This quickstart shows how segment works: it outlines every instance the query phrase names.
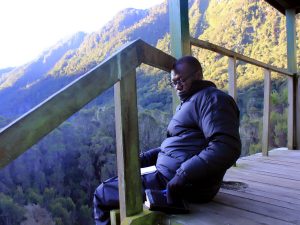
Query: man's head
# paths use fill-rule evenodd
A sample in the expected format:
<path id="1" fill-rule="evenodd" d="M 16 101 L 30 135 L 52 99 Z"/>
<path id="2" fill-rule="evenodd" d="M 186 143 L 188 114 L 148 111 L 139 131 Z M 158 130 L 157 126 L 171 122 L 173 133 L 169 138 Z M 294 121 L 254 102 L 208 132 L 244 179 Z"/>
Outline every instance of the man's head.
<path id="1" fill-rule="evenodd" d="M 202 68 L 200 63 L 195 57 L 191 56 L 184 56 L 176 61 L 173 66 L 172 77 L 171 75 L 171 80 L 175 89 L 177 90 L 177 94 L 180 96 L 181 95 L 187 95 L 191 90 L 192 85 L 195 81 L 203 79 L 203 75 Z"/>

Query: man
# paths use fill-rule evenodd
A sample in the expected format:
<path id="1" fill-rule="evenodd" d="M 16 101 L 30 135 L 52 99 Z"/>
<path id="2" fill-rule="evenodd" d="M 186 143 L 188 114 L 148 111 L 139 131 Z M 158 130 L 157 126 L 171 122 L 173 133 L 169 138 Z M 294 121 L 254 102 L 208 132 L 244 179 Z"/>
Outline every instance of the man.
<path id="1" fill-rule="evenodd" d="M 227 169 L 233 165 L 240 155 L 241 151 L 241 145 L 239 133 L 239 111 L 234 100 L 227 94 L 217 89 L 212 82 L 203 80 L 203 75 L 202 68 L 198 60 L 191 56 L 186 56 L 176 61 L 173 67 L 171 85 L 176 89 L 181 102 L 169 124 L 167 137 L 163 142 L 159 148 L 150 150 L 140 155 L 141 167 L 156 165 L 157 170 L 152 173 L 142 175 L 142 181 L 143 191 L 146 189 L 167 189 L 167 198 L 169 203 L 178 198 L 184 198 L 190 201 L 197 202 L 208 202 L 215 196 L 219 189 L 224 175 Z M 94 204 L 94 209 L 96 224 L 109 224 L 109 210 L 117 208 L 119 204 L 118 197 L 118 184 L 117 178 L 113 178 L 102 183 L 95 191 Z"/>

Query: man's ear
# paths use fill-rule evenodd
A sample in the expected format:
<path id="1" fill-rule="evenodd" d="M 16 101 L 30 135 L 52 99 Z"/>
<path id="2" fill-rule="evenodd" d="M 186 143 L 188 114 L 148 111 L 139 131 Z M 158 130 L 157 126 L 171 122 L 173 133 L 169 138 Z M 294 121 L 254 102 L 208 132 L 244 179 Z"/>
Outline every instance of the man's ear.
<path id="1" fill-rule="evenodd" d="M 201 71 L 199 71 L 195 73 L 195 75 L 197 79 L 198 80 L 202 80 L 203 78 L 203 73 L 202 75 Z"/>

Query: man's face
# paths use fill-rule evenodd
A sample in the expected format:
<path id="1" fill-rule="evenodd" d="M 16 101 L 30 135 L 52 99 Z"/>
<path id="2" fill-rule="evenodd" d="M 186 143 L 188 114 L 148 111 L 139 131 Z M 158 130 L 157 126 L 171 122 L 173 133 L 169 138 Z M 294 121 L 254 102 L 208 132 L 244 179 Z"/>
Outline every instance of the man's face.
<path id="1" fill-rule="evenodd" d="M 174 83 L 174 87 L 177 91 L 178 96 L 179 95 L 188 93 L 191 89 L 192 83 L 197 79 L 196 76 L 196 72 L 198 71 L 193 71 L 193 70 L 188 64 L 184 63 L 177 65 L 173 75 L 171 78 L 173 85 Z"/>

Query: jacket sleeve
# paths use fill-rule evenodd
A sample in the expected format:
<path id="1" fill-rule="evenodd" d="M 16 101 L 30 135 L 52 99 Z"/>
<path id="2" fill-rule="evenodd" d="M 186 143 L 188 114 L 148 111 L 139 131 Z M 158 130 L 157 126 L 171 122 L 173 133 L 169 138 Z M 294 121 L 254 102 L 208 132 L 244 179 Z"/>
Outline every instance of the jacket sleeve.
<path id="1" fill-rule="evenodd" d="M 239 133 L 239 111 L 234 100 L 228 95 L 217 91 L 217 94 L 213 94 L 206 98 L 206 101 L 196 102 L 196 112 L 195 114 L 197 118 L 198 126 L 203 132 L 208 144 L 199 154 L 194 156 L 181 164 L 180 168 L 177 170 L 177 174 L 185 177 L 190 181 L 197 180 L 201 180 L 221 173 L 225 173 L 226 170 L 233 165 L 240 155 L 241 151 L 241 145 Z"/>
<path id="2" fill-rule="evenodd" d="M 140 154 L 140 162 L 141 168 L 142 168 L 155 165 L 157 160 L 158 155 L 161 150 L 159 146 L 158 148 L 152 149 L 147 151 Z"/>

